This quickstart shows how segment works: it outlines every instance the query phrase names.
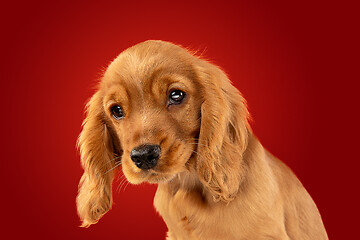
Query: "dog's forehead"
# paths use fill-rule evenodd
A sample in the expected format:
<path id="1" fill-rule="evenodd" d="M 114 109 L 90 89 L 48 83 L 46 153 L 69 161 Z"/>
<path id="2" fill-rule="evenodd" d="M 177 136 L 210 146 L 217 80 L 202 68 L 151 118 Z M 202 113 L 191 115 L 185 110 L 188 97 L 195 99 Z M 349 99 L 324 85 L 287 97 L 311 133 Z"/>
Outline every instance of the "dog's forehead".
<path id="1" fill-rule="evenodd" d="M 109 66 L 104 75 L 102 82 L 106 88 L 114 84 L 119 84 L 124 85 L 127 87 L 135 87 L 139 89 L 143 89 L 153 82 L 154 79 L 165 78 L 170 78 L 173 76 L 183 76 L 189 78 L 193 78 L 195 74 L 192 67 L 192 60 L 193 56 L 183 49 L 170 43 L 158 42 L 149 41 L 144 43 L 139 44 L 122 52 Z"/>

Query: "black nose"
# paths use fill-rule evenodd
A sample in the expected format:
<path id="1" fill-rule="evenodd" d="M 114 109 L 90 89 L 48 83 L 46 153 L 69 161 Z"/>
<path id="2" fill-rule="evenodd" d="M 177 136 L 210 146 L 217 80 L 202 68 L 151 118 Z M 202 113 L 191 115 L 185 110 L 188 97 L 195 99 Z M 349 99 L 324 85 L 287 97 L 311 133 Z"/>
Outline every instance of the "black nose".
<path id="1" fill-rule="evenodd" d="M 156 165 L 160 155 L 161 151 L 160 147 L 161 146 L 157 145 L 144 144 L 133 149 L 130 154 L 130 157 L 137 167 L 144 170 L 152 168 Z"/>

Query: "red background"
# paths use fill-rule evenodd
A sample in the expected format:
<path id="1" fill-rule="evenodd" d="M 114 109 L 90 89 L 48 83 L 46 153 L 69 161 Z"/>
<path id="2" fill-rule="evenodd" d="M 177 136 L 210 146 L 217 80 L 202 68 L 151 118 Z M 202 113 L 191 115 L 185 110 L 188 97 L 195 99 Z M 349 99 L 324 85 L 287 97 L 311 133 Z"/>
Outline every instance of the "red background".
<path id="1" fill-rule="evenodd" d="M 299 177 L 317 204 L 328 232 L 330 239 L 351 239 L 357 230 L 358 220 L 358 147 L 359 78 L 358 23 L 356 7 L 348 2 L 335 3 L 314 1 L 190 1 L 136 2 L 124 1 L 95 3 L 90 1 L 68 2 L 35 1 L 21 2 L 17 1 L 11 4 L 2 2 L 0 19 L 1 25 L 1 179 L 1 235 L 8 239 L 15 239 L 35 237 L 39 239 L 103 239 L 107 238 L 130 239 L 165 239 L 166 226 L 151 205 L 156 186 L 146 184 L 115 190 L 120 182 L 115 182 L 114 207 L 99 223 L 87 229 L 80 228 L 75 206 L 78 182 L 82 173 L 75 144 L 84 116 L 83 111 L 85 102 L 94 92 L 93 87 L 108 63 L 127 47 L 148 39 L 166 40 L 204 51 L 204 55 L 224 68 L 247 100 L 254 120 L 252 124 L 254 131 L 265 147 L 289 165 Z"/>

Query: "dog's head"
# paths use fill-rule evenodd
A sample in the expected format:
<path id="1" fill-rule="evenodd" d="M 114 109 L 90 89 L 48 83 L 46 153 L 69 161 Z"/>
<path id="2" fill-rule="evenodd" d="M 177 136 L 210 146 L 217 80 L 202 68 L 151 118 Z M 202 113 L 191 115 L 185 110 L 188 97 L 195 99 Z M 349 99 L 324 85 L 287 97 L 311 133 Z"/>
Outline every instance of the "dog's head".
<path id="1" fill-rule="evenodd" d="M 146 41 L 124 51 L 112 62 L 105 73 L 97 91 L 87 105 L 87 114 L 79 140 L 82 164 L 85 171 L 80 183 L 77 201 L 78 211 L 85 227 L 96 222 L 99 218 L 110 209 L 112 202 L 112 182 L 115 174 L 113 170 L 122 163 L 122 169 L 129 182 L 136 184 L 146 181 L 151 183 L 168 182 L 178 174 L 187 171 L 194 172 L 202 183 L 212 194 L 215 200 L 230 201 L 238 190 L 242 174 L 241 169 L 242 155 L 247 144 L 247 137 L 249 129 L 247 120 L 248 114 L 244 100 L 237 89 L 233 87 L 225 74 L 219 68 L 208 62 L 200 59 L 179 46 L 164 41 Z"/>

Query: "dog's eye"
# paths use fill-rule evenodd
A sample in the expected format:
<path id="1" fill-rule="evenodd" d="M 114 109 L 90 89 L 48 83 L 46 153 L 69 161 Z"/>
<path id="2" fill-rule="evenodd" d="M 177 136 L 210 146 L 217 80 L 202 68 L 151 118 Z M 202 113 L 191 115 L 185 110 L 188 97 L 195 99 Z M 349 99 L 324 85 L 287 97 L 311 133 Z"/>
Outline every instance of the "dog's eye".
<path id="1" fill-rule="evenodd" d="M 175 104 L 174 105 L 182 103 L 183 99 L 184 100 L 186 93 L 180 90 L 174 90 L 170 92 L 169 97 L 169 105 Z"/>
<path id="2" fill-rule="evenodd" d="M 124 114 L 122 109 L 119 105 L 115 105 L 111 107 L 111 113 L 114 118 L 118 120 L 124 117 Z"/>

